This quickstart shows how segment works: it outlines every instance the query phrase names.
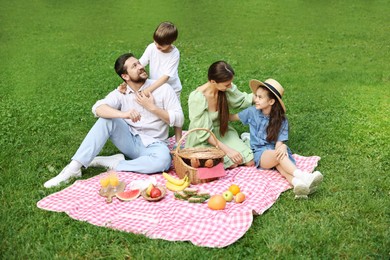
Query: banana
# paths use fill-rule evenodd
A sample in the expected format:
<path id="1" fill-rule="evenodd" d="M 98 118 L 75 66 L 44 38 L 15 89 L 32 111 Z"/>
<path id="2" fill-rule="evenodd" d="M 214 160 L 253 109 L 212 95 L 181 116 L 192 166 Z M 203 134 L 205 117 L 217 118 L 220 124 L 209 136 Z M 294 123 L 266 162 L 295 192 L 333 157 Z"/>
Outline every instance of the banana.
<path id="1" fill-rule="evenodd" d="M 178 179 L 172 176 L 165 172 L 163 172 L 163 177 L 169 182 L 177 186 L 181 186 L 182 185 L 188 180 L 188 176 L 186 176 L 182 179 Z"/>
<path id="2" fill-rule="evenodd" d="M 178 185 L 174 185 L 174 184 L 168 181 L 166 183 L 167 190 L 168 189 L 172 191 L 181 191 L 188 187 L 190 184 L 190 182 L 188 180 L 186 181 L 181 185 L 179 187 Z"/>
<path id="3" fill-rule="evenodd" d="M 147 187 L 146 193 L 149 197 L 150 195 L 151 190 L 155 187 L 154 186 L 153 184 L 149 184 L 148 189 Z"/>

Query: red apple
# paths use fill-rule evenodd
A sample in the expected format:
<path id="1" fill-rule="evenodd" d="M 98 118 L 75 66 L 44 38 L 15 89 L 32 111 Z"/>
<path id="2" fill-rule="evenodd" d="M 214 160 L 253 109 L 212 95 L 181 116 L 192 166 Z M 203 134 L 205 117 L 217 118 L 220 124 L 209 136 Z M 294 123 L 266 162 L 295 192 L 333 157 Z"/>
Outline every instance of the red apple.
<path id="1" fill-rule="evenodd" d="M 155 187 L 150 191 L 150 197 L 152 198 L 156 198 L 161 196 L 162 194 L 161 190 L 159 188 Z"/>

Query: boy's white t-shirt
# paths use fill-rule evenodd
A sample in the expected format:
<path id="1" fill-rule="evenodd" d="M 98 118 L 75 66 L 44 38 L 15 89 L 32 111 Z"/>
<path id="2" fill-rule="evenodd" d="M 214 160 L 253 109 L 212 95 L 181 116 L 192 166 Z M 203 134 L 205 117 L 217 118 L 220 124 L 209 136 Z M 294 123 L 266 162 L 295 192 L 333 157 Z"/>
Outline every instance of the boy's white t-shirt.
<path id="1" fill-rule="evenodd" d="M 165 75 L 169 76 L 168 84 L 172 86 L 172 87 L 176 93 L 180 92 L 182 88 L 182 85 L 178 75 L 178 69 L 180 57 L 180 52 L 176 47 L 172 45 L 173 49 L 168 53 L 164 53 L 158 50 L 155 44 L 151 42 L 148 46 L 139 60 L 142 65 L 145 66 L 149 64 L 149 73 L 150 79 L 156 80 Z"/>

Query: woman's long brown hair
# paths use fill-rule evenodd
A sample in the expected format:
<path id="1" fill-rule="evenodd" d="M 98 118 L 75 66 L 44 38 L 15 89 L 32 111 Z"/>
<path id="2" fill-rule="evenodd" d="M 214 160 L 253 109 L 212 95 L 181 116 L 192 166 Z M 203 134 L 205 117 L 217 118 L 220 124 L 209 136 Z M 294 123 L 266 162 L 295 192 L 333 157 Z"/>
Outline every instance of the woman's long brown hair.
<path id="1" fill-rule="evenodd" d="M 272 105 L 271 110 L 269 117 L 269 123 L 267 129 L 267 141 L 270 142 L 274 141 L 275 142 L 277 141 L 281 126 L 286 117 L 283 109 L 279 101 L 275 95 L 265 87 L 261 86 L 259 86 L 267 91 L 268 98 L 276 100 L 274 101 L 276 102 Z"/>
<path id="2" fill-rule="evenodd" d="M 234 70 L 229 64 L 224 61 L 217 61 L 212 64 L 209 68 L 208 73 L 208 79 L 209 81 L 213 80 L 217 83 L 225 82 L 231 80 L 234 76 Z M 229 116 L 229 110 L 227 98 L 225 92 L 219 90 L 218 94 L 218 98 L 217 102 L 218 106 L 218 117 L 220 125 L 220 136 L 224 136 L 228 128 Z"/>

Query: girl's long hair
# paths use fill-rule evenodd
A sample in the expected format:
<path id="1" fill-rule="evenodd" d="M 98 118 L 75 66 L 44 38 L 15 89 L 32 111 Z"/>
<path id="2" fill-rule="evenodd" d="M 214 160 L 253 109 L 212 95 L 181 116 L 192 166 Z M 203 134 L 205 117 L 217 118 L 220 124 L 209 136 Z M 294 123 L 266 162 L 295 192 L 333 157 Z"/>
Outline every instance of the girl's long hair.
<path id="1" fill-rule="evenodd" d="M 269 123 L 267 129 L 267 141 L 270 142 L 276 142 L 283 122 L 286 118 L 285 112 L 284 111 L 279 101 L 275 95 L 265 87 L 261 86 L 259 86 L 267 91 L 268 98 L 276 100 L 274 101 L 276 102 L 272 105 L 271 110 L 269 117 Z"/>
<path id="2" fill-rule="evenodd" d="M 209 68 L 208 73 L 208 79 L 209 81 L 213 80 L 217 83 L 225 82 L 231 80 L 234 76 L 234 70 L 229 64 L 224 61 L 217 61 L 212 64 Z M 229 110 L 227 98 L 225 92 L 219 90 L 218 94 L 218 98 L 217 102 L 218 108 L 218 117 L 220 125 L 220 136 L 224 136 L 228 128 L 229 116 Z"/>

